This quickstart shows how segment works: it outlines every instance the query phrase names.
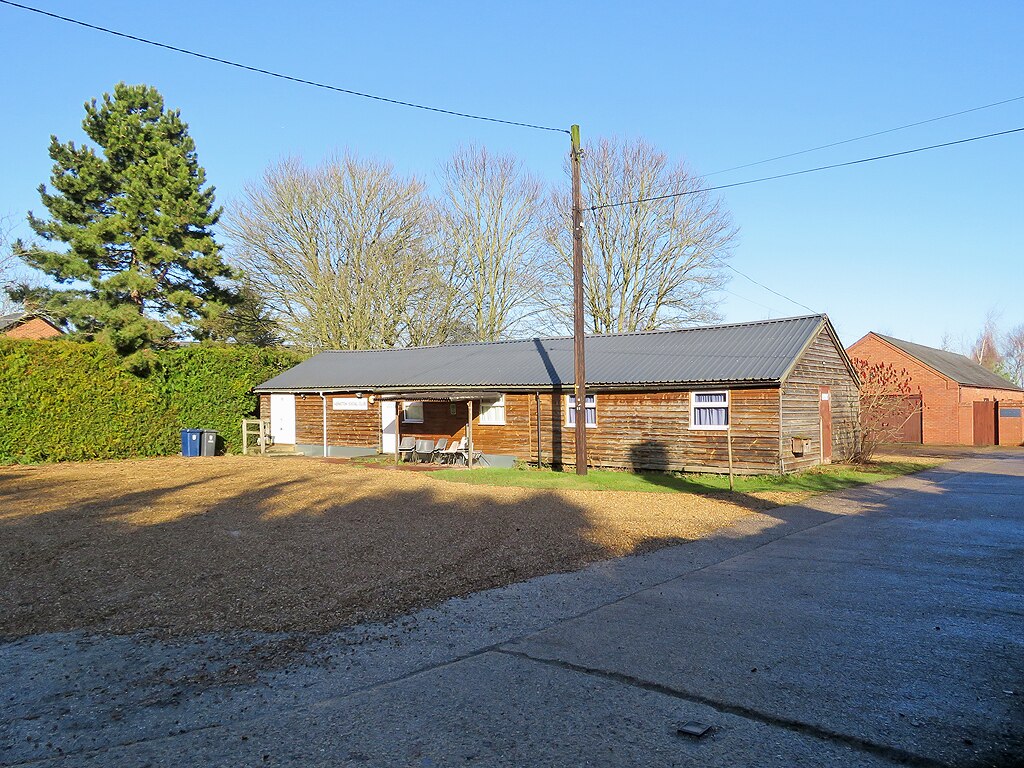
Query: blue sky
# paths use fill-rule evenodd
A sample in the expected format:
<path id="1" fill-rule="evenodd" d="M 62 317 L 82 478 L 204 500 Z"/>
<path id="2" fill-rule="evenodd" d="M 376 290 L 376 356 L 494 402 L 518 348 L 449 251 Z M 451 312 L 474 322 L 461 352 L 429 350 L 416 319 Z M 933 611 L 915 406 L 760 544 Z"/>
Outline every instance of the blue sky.
<path id="1" fill-rule="evenodd" d="M 1024 4 L 1017 1 L 953 2 L 484 3 L 202 2 L 153 3 L 28 0 L 44 9 L 195 50 L 349 88 L 466 111 L 558 126 L 580 123 L 584 136 L 642 136 L 702 174 L 1024 94 Z M 1024 322 L 1024 133 L 892 160 L 722 191 L 741 233 L 732 264 L 738 269 L 832 318 L 846 344 L 873 329 L 926 344 L 975 335 L 991 309 L 1005 328 Z M 0 192 L 0 215 L 41 210 L 35 188 L 49 177 L 48 136 L 81 141 L 82 104 L 122 81 L 155 85 L 188 122 L 220 202 L 227 203 L 271 161 L 293 154 L 311 161 L 345 148 L 391 160 L 400 170 L 431 178 L 437 164 L 459 145 L 474 142 L 520 155 L 543 180 L 559 181 L 568 137 L 409 110 L 237 71 L 0 6 L 6 61 L 0 91 L 8 113 L 0 128 L 5 153 Z M 708 183 L 726 183 L 1024 126 L 1023 101 L 790 159 L 709 177 Z M 805 311 L 735 275 L 721 308 L 730 321 L 799 314 Z"/>

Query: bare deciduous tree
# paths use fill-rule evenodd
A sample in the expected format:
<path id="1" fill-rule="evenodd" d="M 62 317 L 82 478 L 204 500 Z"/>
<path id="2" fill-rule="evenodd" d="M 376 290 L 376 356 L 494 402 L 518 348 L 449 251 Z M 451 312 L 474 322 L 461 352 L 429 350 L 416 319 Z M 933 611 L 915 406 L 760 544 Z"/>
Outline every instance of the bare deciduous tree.
<path id="1" fill-rule="evenodd" d="M 1004 367 L 1007 374 L 1018 386 L 1024 386 L 1024 323 L 1012 329 L 1004 335 L 1002 344 L 1004 357 Z"/>
<path id="2" fill-rule="evenodd" d="M 494 155 L 479 146 L 460 149 L 442 168 L 439 176 L 444 186 L 439 208 L 439 249 L 451 263 L 451 284 L 459 286 L 468 304 L 466 318 L 475 339 L 488 341 L 500 339 L 515 329 L 522 329 L 525 322 L 544 305 L 540 300 L 544 288 L 541 266 L 543 240 L 541 228 L 542 185 L 524 170 L 521 161 L 510 155 Z"/>
<path id="3" fill-rule="evenodd" d="M 683 196 L 584 210 L 584 235 L 585 304 L 588 329 L 600 333 L 648 330 L 718 320 L 716 292 L 724 286 L 723 261 L 728 257 L 737 232 L 720 200 L 701 190 L 703 180 L 689 173 L 682 164 L 670 165 L 668 158 L 644 140 L 625 141 L 604 139 L 584 150 L 581 172 L 585 208 L 685 192 Z M 553 310 L 564 324 L 569 318 L 566 308 L 571 307 L 571 201 L 567 191 L 556 195 L 547 237 L 556 252 Z"/>
<path id="4" fill-rule="evenodd" d="M 869 463 L 880 444 L 897 440 L 906 424 L 919 413 L 916 403 L 908 397 L 914 393 L 909 373 L 890 364 L 882 362 L 871 362 L 858 358 L 850 359 L 861 381 L 860 398 L 861 425 L 860 446 L 854 458 L 859 462 Z"/>
<path id="5" fill-rule="evenodd" d="M 1003 357 L 999 349 L 998 314 L 995 310 L 990 310 L 986 317 L 985 323 L 978 337 L 971 348 L 970 355 L 971 359 L 988 369 L 998 373 L 1002 372 Z"/>
<path id="6" fill-rule="evenodd" d="M 286 335 L 296 342 L 338 349 L 360 349 L 399 346 L 408 343 L 415 326 L 432 325 L 417 314 L 423 310 L 424 294 L 436 283 L 435 268 L 429 249 L 430 209 L 420 180 L 399 177 L 388 163 L 364 160 L 348 154 L 310 168 L 291 158 L 269 168 L 260 182 L 247 187 L 241 200 L 230 211 L 226 227 L 233 242 L 233 255 L 250 285 L 270 302 Z M 414 330 L 422 337 L 422 327 Z"/>
<path id="7" fill-rule="evenodd" d="M 11 215 L 2 215 L 0 219 L 0 314 L 6 314 L 19 309 L 19 303 L 9 296 L 8 289 L 13 289 L 18 278 L 18 268 L 23 264 L 14 253 L 13 242 L 14 223 Z"/>

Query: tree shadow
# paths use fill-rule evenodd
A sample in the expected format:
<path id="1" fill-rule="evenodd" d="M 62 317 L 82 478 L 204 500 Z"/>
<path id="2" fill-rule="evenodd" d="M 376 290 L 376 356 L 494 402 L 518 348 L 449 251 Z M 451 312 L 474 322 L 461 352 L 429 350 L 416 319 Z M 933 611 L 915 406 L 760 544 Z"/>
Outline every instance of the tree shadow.
<path id="1" fill-rule="evenodd" d="M 58 631 L 235 636 L 235 630 L 269 633 L 268 639 L 230 646 L 238 655 L 208 669 L 207 664 L 174 672 L 154 670 L 141 709 L 208 686 L 254 682 L 268 667 L 307 663 L 305 638 L 359 622 L 386 620 L 455 597 L 552 573 L 574 571 L 596 562 L 685 543 L 714 552 L 744 551 L 751 528 L 722 527 L 698 540 L 670 533 L 638 533 L 623 547 L 607 539 L 594 511 L 560 492 L 490 489 L 432 482 L 417 475 L 396 476 L 310 460 L 274 466 L 274 472 L 241 478 L 209 461 L 210 478 L 200 483 L 178 478 L 153 488 L 134 490 L 65 489 L 63 503 L 38 512 L 55 488 L 42 482 L 20 491 L 15 504 L 22 513 L 0 521 L 0 558 L 10 564 L 0 584 L 0 634 L 9 638 Z M 764 511 L 760 529 L 777 538 L 841 516 L 817 500 Z M 847 493 L 869 518 L 893 495 L 883 487 L 863 486 Z M 112 676 L 134 680 L 140 673 L 119 657 L 104 660 Z M 138 523 L 138 509 L 182 506 L 180 516 L 155 515 L 152 523 Z M 617 568 L 600 569 L 598 579 L 620 579 Z M 181 716 L 174 702 L 156 720 Z M 218 490 L 215 480 L 235 479 L 232 491 Z M 69 734 L 54 734 L 52 744 L 68 746 Z M 29 755 L 34 759 L 54 754 L 40 745 Z M 679 478 L 664 474 L 665 487 L 675 488 Z M 253 459 L 250 466 L 262 469 L 270 460 Z M 743 495 L 726 493 L 726 499 L 740 504 Z M 92 668 L 83 674 L 89 681 L 100 673 Z M 616 493 L 607 494 L 609 507 L 616 505 Z M 645 454 L 665 449 L 653 442 Z M 69 690 L 82 681 L 70 680 L 62 684 Z M 341 472 L 341 481 L 333 481 L 330 472 Z"/>
<path id="2" fill-rule="evenodd" d="M 186 478 L 162 478 L 160 462 L 106 484 L 100 477 L 56 487 L 51 476 L 41 475 L 0 492 L 0 556 L 8 565 L 0 593 L 0 637 L 80 629 L 119 632 L 159 629 L 173 634 L 240 629 L 267 631 L 324 631 L 337 626 L 396 615 L 452 597 L 553 572 L 573 571 L 593 562 L 688 541 L 693 536 L 672 534 L 685 521 L 701 523 L 700 505 L 706 503 L 711 520 L 718 502 L 767 515 L 784 527 L 791 509 L 803 516 L 810 507 L 786 508 L 747 494 L 696 488 L 686 477 L 647 472 L 646 479 L 671 490 L 699 494 L 677 504 L 671 495 L 653 494 L 650 503 L 669 517 L 635 528 L 615 528 L 644 521 L 644 514 L 618 509 L 623 497 L 608 491 L 578 503 L 567 494 L 553 490 L 501 489 L 431 481 L 418 474 L 377 472 L 312 460 L 272 465 L 240 459 L 233 469 L 212 458 L 205 465 L 187 464 L 193 474 Z M 653 441 L 636 450 L 638 466 L 665 448 Z M 872 504 L 871 486 L 855 491 L 859 502 Z M 96 468 L 112 471 L 124 468 L 114 463 Z M 243 474 L 249 466 L 260 469 L 250 477 Z"/>
<path id="3" fill-rule="evenodd" d="M 668 449 L 663 442 L 655 440 L 645 440 L 630 447 L 630 464 L 634 473 L 642 475 L 647 482 L 676 492 L 695 494 L 733 503 L 753 512 L 762 512 L 774 508 L 777 504 L 747 493 L 722 489 L 709 488 L 704 484 L 699 483 L 683 474 L 671 472 L 668 468 L 672 466 Z M 653 468 L 666 468 L 661 471 Z"/>

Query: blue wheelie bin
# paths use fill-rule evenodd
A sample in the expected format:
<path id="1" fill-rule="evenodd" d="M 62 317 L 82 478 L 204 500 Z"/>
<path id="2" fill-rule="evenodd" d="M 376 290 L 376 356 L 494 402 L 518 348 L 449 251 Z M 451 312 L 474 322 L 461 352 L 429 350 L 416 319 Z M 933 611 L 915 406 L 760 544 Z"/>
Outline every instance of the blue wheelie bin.
<path id="1" fill-rule="evenodd" d="M 202 430 L 198 429 L 183 429 L 181 432 L 181 455 L 185 457 L 197 457 L 201 455 L 201 442 Z"/>

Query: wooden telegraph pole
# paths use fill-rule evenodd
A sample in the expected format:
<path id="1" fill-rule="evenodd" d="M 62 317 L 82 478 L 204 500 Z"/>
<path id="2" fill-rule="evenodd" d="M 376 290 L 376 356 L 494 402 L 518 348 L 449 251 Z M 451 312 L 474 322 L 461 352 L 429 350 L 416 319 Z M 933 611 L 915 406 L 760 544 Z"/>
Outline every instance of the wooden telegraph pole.
<path id="1" fill-rule="evenodd" d="M 578 125 L 572 125 L 570 130 L 571 138 L 573 269 L 574 309 L 574 383 L 575 405 L 575 459 L 576 475 L 587 475 L 586 416 L 586 387 L 584 341 L 585 332 L 583 290 L 583 235 L 580 166 L 581 159 L 580 130 Z"/>

